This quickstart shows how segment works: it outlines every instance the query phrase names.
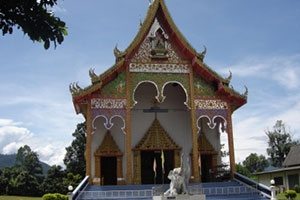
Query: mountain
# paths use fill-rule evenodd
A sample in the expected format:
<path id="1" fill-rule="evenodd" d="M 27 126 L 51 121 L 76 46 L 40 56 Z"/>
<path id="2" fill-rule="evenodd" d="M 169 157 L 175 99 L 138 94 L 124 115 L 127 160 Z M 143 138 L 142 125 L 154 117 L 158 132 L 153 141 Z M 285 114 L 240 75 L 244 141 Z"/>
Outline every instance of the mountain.
<path id="1" fill-rule="evenodd" d="M 4 154 L 0 154 L 0 169 L 2 169 L 6 167 L 10 167 L 14 166 L 16 157 L 16 154 L 10 154 L 6 155 Z M 46 175 L 48 170 L 49 170 L 50 166 L 47 164 L 41 161 L 39 162 L 41 163 L 43 170 L 43 174 Z"/>

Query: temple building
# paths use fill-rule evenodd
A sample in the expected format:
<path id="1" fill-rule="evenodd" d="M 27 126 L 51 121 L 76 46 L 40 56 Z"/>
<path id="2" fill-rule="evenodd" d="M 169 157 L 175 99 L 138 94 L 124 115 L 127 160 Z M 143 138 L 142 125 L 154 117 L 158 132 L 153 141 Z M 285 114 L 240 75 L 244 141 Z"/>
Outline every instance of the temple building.
<path id="1" fill-rule="evenodd" d="M 218 167 L 222 165 L 221 140 L 221 134 L 226 134 L 229 153 L 230 172 L 231 178 L 235 170 L 234 144 L 232 126 L 232 113 L 247 102 L 247 91 L 242 95 L 230 87 L 231 73 L 228 78 L 223 78 L 204 63 L 206 48 L 200 54 L 192 47 L 180 32 L 173 21 L 163 0 L 154 0 L 150 3 L 148 12 L 135 38 L 126 50 L 120 51 L 116 46 L 114 50 L 115 64 L 101 75 L 96 75 L 93 68 L 89 72 L 91 79 L 91 85 L 83 89 L 76 84 L 71 84 L 70 88 L 76 113 L 85 116 L 87 128 L 85 157 L 86 155 L 86 174 L 93 185 L 142 184 L 167 183 L 168 171 L 180 165 L 180 159 L 182 152 L 189 158 L 192 171 L 191 182 L 216 181 Z"/>

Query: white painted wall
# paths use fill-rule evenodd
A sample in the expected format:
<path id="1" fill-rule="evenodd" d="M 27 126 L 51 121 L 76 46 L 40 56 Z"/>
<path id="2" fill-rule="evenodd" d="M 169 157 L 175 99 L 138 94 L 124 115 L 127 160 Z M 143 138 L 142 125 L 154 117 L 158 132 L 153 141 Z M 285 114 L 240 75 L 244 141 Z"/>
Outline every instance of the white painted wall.
<path id="1" fill-rule="evenodd" d="M 197 123 L 199 123 L 199 127 L 201 127 L 202 131 L 200 129 L 201 134 L 204 133 L 204 134 L 210 143 L 213 147 L 218 152 L 217 164 L 220 165 L 222 164 L 220 151 L 219 150 L 221 149 L 220 138 L 219 126 L 218 125 L 213 129 L 210 128 L 207 123 L 209 122 L 207 118 L 203 118 Z"/>
<path id="2" fill-rule="evenodd" d="M 97 129 L 93 132 L 92 137 L 92 148 L 91 152 L 92 154 L 91 159 L 92 157 L 91 169 L 92 167 L 91 172 L 93 178 L 95 175 L 95 161 L 94 154 L 97 149 L 100 145 L 102 141 L 107 130 L 105 129 L 103 124 L 104 124 L 105 121 L 104 118 L 100 117 L 102 118 L 97 118 L 94 122 L 94 127 Z"/>

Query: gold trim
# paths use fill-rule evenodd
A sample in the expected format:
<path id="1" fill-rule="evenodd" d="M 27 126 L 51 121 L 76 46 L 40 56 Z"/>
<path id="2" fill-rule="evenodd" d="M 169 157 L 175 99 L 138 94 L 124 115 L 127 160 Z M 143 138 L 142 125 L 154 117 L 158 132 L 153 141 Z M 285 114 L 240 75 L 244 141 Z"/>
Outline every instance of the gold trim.
<path id="1" fill-rule="evenodd" d="M 217 152 L 211 144 L 207 138 L 202 132 L 198 138 L 198 151 L 202 154 L 218 154 Z"/>
<path id="2" fill-rule="evenodd" d="M 122 156 L 123 154 L 120 150 L 112 136 L 109 131 L 107 131 L 101 144 L 95 152 L 94 155 L 97 156 L 112 156 L 110 157 L 118 156 Z"/>
<path id="3" fill-rule="evenodd" d="M 231 178 L 233 181 L 234 177 L 235 167 L 235 163 L 234 146 L 233 134 L 232 123 L 232 114 L 230 108 L 228 108 L 227 114 L 228 112 L 227 119 L 227 125 L 228 141 L 229 150 L 230 166 L 230 172 Z"/>
<path id="4" fill-rule="evenodd" d="M 126 69 L 126 93 L 127 103 L 128 101 L 126 108 L 126 147 L 125 145 L 126 153 L 126 170 L 127 168 L 126 177 L 126 183 L 128 184 L 132 184 L 132 154 L 131 147 L 132 149 L 131 138 L 131 112 L 130 103 L 129 103 L 131 99 L 130 87 L 131 89 L 130 77 L 129 66 L 127 66 Z"/>
<path id="5" fill-rule="evenodd" d="M 89 181 L 90 185 L 92 183 L 91 170 L 91 143 L 92 125 L 91 105 L 91 101 L 89 97 L 88 101 L 87 114 L 86 125 L 87 129 L 86 144 L 85 156 L 86 160 L 86 176 L 90 176 Z"/>
<path id="6" fill-rule="evenodd" d="M 159 121 L 155 118 L 151 126 L 148 130 L 147 132 L 137 145 L 135 146 L 134 151 L 149 150 L 162 150 L 160 149 L 167 150 L 179 150 L 181 149 L 173 140 L 161 125 Z"/>
<path id="7" fill-rule="evenodd" d="M 190 110 L 191 118 L 192 136 L 192 159 L 193 165 L 192 172 L 194 176 L 194 180 L 192 181 L 199 182 L 200 180 L 200 176 L 199 171 L 198 160 L 199 158 L 198 151 L 197 129 L 197 123 L 195 110 L 195 106 L 194 87 L 194 77 L 193 73 L 194 73 L 192 66 L 190 72 L 189 76 L 190 84 L 189 83 L 190 89 L 190 95 L 191 102 L 190 100 L 191 106 L 191 112 Z"/>

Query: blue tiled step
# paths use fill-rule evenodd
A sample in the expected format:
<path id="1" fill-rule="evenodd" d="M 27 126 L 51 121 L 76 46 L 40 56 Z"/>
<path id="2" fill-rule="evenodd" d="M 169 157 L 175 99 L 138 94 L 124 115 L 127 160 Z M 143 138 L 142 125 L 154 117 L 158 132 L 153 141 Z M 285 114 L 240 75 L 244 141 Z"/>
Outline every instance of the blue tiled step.
<path id="1" fill-rule="evenodd" d="M 220 182 L 206 183 L 202 183 L 202 188 L 207 200 L 268 200 L 259 194 L 235 181 L 230 182 Z M 145 200 L 151 199 L 151 191 L 154 186 L 161 186 L 159 185 L 139 185 L 105 186 L 94 186 L 88 185 L 84 192 L 95 192 L 95 196 L 88 196 L 90 195 L 85 196 L 84 200 L 97 199 L 99 194 L 102 192 L 111 191 L 124 191 L 124 193 L 127 191 L 136 191 L 135 193 L 148 191 L 147 195 L 144 195 L 144 198 L 132 198 L 132 200 L 138 200 L 138 199 Z M 168 190 L 169 184 L 163 185 L 164 190 Z M 199 183 L 189 184 L 191 187 L 199 185 Z M 120 200 L 125 198 L 113 198 Z M 131 200 L 127 198 L 126 200 Z M 113 193 L 110 194 L 113 195 Z"/>

